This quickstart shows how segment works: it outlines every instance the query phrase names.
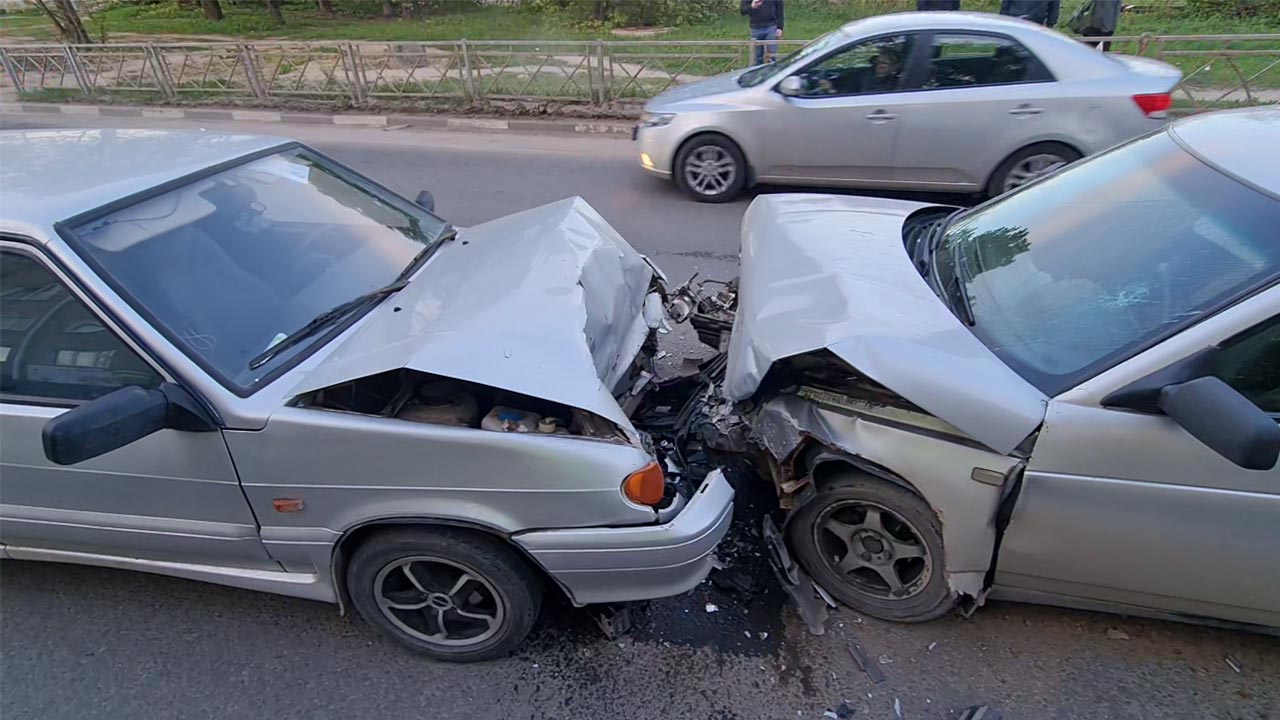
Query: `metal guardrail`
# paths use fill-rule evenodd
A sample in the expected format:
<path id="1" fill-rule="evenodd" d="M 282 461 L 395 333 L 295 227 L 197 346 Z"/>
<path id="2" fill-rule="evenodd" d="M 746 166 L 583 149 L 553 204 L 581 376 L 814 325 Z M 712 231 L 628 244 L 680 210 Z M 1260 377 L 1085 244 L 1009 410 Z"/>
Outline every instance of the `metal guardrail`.
<path id="1" fill-rule="evenodd" d="M 584 103 L 597 106 L 644 101 L 668 88 L 748 65 L 754 48 L 765 43 L 749 41 L 458 41 L 442 42 L 288 42 L 62 45 L 0 45 L 0 60 L 10 83 L 25 97 L 125 98 L 140 101 L 234 98 L 266 103 L 275 98 L 312 98 L 360 106 L 391 100 L 443 99 L 469 103 L 504 101 Z M 1176 99 L 1196 110 L 1237 105 L 1280 102 L 1280 34 L 1231 35 L 1129 36 L 1111 38 L 1111 51 L 1160 59 L 1180 66 L 1185 74 Z M 803 44 L 797 41 L 779 41 L 780 53 Z"/>

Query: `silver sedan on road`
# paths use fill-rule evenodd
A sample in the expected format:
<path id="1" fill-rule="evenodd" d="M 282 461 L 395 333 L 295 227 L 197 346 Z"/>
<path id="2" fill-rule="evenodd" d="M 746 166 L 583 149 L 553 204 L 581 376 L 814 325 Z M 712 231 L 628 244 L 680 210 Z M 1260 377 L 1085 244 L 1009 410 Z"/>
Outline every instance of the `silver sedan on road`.
<path id="1" fill-rule="evenodd" d="M 458 231 L 432 212 L 428 194 L 409 201 L 308 147 L 281 138 L 194 132 L 89 130 L 0 133 L 0 556 L 132 569 L 353 606 L 372 624 L 425 655 L 451 660 L 478 660 L 511 651 L 532 627 L 544 588 L 558 588 L 576 605 L 676 595 L 701 583 L 730 520 L 734 491 L 718 470 L 694 481 L 668 469 L 629 414 L 652 385 L 655 331 L 665 323 L 661 275 L 581 199 L 568 199 Z"/>
<path id="2" fill-rule="evenodd" d="M 901 13 L 856 21 L 816 40 L 779 61 L 673 88 L 650 101 L 636 131 L 639 163 L 647 172 L 674 180 L 693 200 L 724 203 L 756 182 L 1000 194 L 1070 162 L 1154 129 L 1165 121 L 1181 71 L 1169 65 L 1148 59 L 1101 53 L 1034 23 L 994 15 L 959 13 Z"/>

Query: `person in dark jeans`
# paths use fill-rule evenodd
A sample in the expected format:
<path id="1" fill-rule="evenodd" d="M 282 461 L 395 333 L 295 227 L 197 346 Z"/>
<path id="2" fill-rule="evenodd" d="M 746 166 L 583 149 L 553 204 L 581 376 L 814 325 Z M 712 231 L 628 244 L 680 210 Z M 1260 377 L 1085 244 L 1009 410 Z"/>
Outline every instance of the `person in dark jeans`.
<path id="1" fill-rule="evenodd" d="M 1088 0 L 1077 9 L 1068 22 L 1068 27 L 1074 32 L 1082 37 L 1109 38 L 1115 34 L 1122 9 L 1120 0 Z M 1100 47 L 1104 51 L 1110 51 L 1112 43 L 1108 40 L 1081 40 L 1095 48 Z"/>
<path id="2" fill-rule="evenodd" d="M 917 0 L 916 7 L 917 11 L 954 11 L 960 9 L 961 0 Z"/>
<path id="3" fill-rule="evenodd" d="M 740 0 L 740 13 L 749 17 L 750 35 L 752 40 L 757 41 L 777 40 L 783 38 L 784 18 L 784 0 Z M 778 47 L 776 43 L 765 45 L 757 45 L 753 48 L 754 64 L 758 65 L 764 63 L 767 56 L 771 62 L 776 56 Z"/>
<path id="4" fill-rule="evenodd" d="M 1059 19 L 1061 0 L 1001 0 L 1000 14 L 1018 17 L 1049 27 L 1054 27 Z"/>

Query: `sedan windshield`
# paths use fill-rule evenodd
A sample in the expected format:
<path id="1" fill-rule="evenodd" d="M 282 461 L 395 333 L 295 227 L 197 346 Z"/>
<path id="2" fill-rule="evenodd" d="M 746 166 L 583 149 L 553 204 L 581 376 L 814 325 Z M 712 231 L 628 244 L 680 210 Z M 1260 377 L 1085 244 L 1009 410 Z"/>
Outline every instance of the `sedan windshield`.
<path id="1" fill-rule="evenodd" d="M 1280 203 L 1210 167 L 1178 146 L 1166 133 L 1159 133 L 1065 170 L 1037 184 L 958 218 L 947 230 L 936 267 L 939 291 L 985 344 L 1010 367 L 1051 397 L 1280 277 L 1280 243 L 1275 243 L 1275 228 L 1280 225 Z"/>
<path id="2" fill-rule="evenodd" d="M 251 369 L 250 361 L 325 311 L 393 282 L 449 227 L 441 219 L 307 150 L 295 148 L 247 162 L 73 227 L 70 240 L 133 307 L 220 381 L 242 395 L 273 370 L 305 353 L 328 335 L 319 333 Z"/>
<path id="3" fill-rule="evenodd" d="M 746 71 L 738 78 L 738 84 L 742 87 L 752 87 L 760 84 L 773 77 L 799 61 L 814 58 L 824 54 L 840 46 L 846 39 L 844 35 L 837 31 L 821 36 L 786 56 L 772 63 L 768 63 L 757 66 Z"/>

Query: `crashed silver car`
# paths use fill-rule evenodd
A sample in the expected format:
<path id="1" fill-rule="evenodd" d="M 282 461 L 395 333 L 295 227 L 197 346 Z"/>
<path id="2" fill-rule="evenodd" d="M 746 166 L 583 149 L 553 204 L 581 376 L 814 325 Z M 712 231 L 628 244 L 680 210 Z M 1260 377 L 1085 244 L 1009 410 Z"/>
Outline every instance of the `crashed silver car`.
<path id="1" fill-rule="evenodd" d="M 747 456 L 772 480 L 786 509 L 789 553 L 810 578 L 786 566 L 791 584 L 813 582 L 869 616 L 915 622 L 994 597 L 1170 618 L 1280 628 L 1280 239 L 1280 165 L 1258 148 L 1280 147 L 1280 110 L 1272 108 L 1198 116 L 1102 154 L 970 211 L 887 199 L 801 195 L 761 196 L 749 207 L 743 225 L 738 286 L 710 288 L 683 303 L 707 343 L 728 345 L 722 383 L 706 390 L 688 429 L 710 447 Z"/>
<path id="2" fill-rule="evenodd" d="M 458 231 L 434 214 L 426 193 L 415 204 L 304 145 L 280 138 L 196 132 L 91 130 L 0 132 L 0 550 L 5 558 L 78 563 L 144 571 L 354 606 L 366 620 L 415 650 L 447 660 L 477 660 L 508 652 L 524 638 L 539 612 L 542 588 L 559 588 L 574 604 L 607 603 L 680 594 L 702 581 L 731 518 L 734 491 L 719 471 L 694 480 L 676 475 L 628 418 L 653 378 L 655 332 L 665 321 L 661 275 L 582 200 L 573 198 Z"/>

